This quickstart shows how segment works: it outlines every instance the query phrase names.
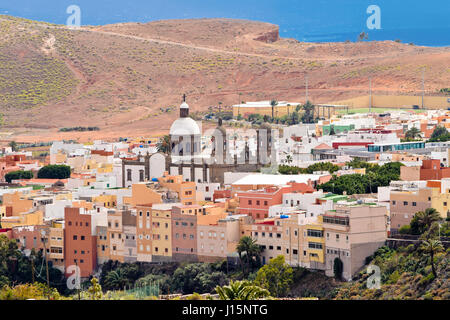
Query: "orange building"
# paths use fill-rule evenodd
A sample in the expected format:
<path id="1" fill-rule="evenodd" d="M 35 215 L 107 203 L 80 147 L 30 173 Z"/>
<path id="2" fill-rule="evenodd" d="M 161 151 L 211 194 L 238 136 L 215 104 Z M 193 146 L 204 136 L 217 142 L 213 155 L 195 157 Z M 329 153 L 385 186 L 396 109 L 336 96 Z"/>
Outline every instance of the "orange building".
<path id="1" fill-rule="evenodd" d="M 65 270 L 67 271 L 68 266 L 77 265 L 80 269 L 82 279 L 83 278 L 87 278 L 93 273 L 97 266 L 97 248 L 96 237 L 92 232 L 92 218 L 90 214 L 83 213 L 84 209 L 69 207 L 65 207 L 65 214 L 64 249 Z"/>

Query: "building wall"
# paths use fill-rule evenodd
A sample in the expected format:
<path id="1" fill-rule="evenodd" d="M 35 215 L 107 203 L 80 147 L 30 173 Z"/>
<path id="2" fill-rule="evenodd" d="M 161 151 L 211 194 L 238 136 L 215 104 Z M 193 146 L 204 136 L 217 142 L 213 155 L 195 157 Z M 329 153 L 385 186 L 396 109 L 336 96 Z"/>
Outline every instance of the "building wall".
<path id="1" fill-rule="evenodd" d="M 198 257 L 199 261 L 209 262 L 226 258 L 227 254 L 227 249 L 226 226 L 224 225 L 198 225 L 197 232 L 197 239 Z"/>
<path id="2" fill-rule="evenodd" d="M 181 209 L 178 207 L 173 207 L 172 212 L 172 256 L 175 261 L 197 261 L 197 218 L 195 215 L 183 214 L 181 213 Z"/>
<path id="3" fill-rule="evenodd" d="M 426 189 L 420 189 L 417 191 L 391 191 L 390 196 L 390 227 L 393 232 L 397 231 L 401 226 L 409 224 L 415 213 L 419 211 L 423 211 L 430 207 L 431 207 L 432 193 L 432 189 L 428 188 Z"/>
<path id="4" fill-rule="evenodd" d="M 374 253 L 376 249 L 384 244 L 387 238 L 387 217 L 388 213 L 386 207 L 380 206 L 358 205 L 360 206 L 338 206 L 335 212 L 329 210 L 324 216 L 323 224 L 325 236 L 326 256 L 325 272 L 328 276 L 332 276 L 334 272 L 333 268 L 335 258 L 337 257 L 342 260 L 344 269 L 343 272 L 343 278 L 350 281 L 353 275 L 364 265 L 364 258 Z M 331 223 L 326 220 L 328 217 L 343 218 L 348 218 L 348 225 Z"/>
<path id="5" fill-rule="evenodd" d="M 97 226 L 97 258 L 98 264 L 102 264 L 109 260 L 110 259 L 109 246 L 109 241 L 107 227 L 103 226 Z"/>
<path id="6" fill-rule="evenodd" d="M 108 214 L 108 223 L 107 234 L 109 241 L 110 255 L 110 259 L 119 261 L 124 263 L 124 239 L 122 219 L 122 211 L 109 211 Z"/>
<path id="7" fill-rule="evenodd" d="M 152 232 L 151 227 L 152 219 L 151 210 L 152 210 L 151 206 L 139 206 L 136 208 L 137 214 L 136 228 L 137 244 L 137 261 L 148 262 L 152 262 Z"/>
<path id="8" fill-rule="evenodd" d="M 65 210 L 65 222 L 64 243 L 65 251 L 64 249 L 65 270 L 72 265 L 77 265 L 80 269 L 82 279 L 83 278 L 89 277 L 96 268 L 97 264 L 96 247 L 96 236 L 92 236 L 91 223 L 91 214 L 81 214 L 79 208 L 66 207 Z"/>
<path id="9" fill-rule="evenodd" d="M 154 260 L 163 261 L 171 260 L 172 256 L 172 223 L 171 218 L 172 214 L 171 209 L 165 210 L 160 210 L 152 209 L 151 213 L 152 241 L 152 252 Z"/>

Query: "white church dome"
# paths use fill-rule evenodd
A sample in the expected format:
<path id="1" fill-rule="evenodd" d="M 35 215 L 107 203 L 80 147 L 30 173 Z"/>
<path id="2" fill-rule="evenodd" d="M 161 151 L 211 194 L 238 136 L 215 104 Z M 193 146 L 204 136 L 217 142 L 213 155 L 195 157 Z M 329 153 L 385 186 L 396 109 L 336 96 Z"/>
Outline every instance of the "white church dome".
<path id="1" fill-rule="evenodd" d="M 200 135 L 200 129 L 196 121 L 189 117 L 185 117 L 187 118 L 180 118 L 174 121 L 170 129 L 170 135 L 184 136 L 193 135 Z"/>

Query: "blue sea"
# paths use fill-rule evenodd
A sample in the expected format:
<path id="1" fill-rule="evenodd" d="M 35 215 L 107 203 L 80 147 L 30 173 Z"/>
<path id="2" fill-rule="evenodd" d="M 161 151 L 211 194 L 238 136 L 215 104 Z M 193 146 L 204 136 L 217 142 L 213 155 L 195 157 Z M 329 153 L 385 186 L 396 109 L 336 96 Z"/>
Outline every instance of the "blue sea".
<path id="1" fill-rule="evenodd" d="M 0 14 L 5 14 L 54 23 L 65 24 L 70 14 L 66 13 L 68 6 L 76 5 L 81 8 L 81 25 L 99 25 L 123 22 L 145 22 L 168 19 L 205 18 L 235 18 L 268 22 L 280 25 L 280 36 L 307 42 L 318 42 L 355 41 L 361 32 L 366 32 L 369 40 L 400 40 L 405 43 L 429 46 L 450 46 L 450 0 L 311 0 L 158 0 L 0 0 Z M 375 5 L 380 9 L 377 18 L 379 29 L 368 28 L 367 21 L 376 12 L 367 10 L 370 5 Z"/>

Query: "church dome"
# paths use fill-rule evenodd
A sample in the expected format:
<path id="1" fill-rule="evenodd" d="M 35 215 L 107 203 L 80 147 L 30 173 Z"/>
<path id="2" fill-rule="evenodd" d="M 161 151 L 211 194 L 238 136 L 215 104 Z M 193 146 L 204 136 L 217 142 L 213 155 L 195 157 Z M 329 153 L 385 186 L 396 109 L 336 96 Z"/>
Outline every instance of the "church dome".
<path id="1" fill-rule="evenodd" d="M 189 109 L 189 105 L 184 101 L 180 106 L 180 109 L 185 108 Z"/>
<path id="2" fill-rule="evenodd" d="M 187 118 L 180 118 L 174 121 L 170 129 L 170 135 L 184 136 L 195 135 L 201 135 L 200 130 L 198 125 L 195 120 L 189 117 L 185 117 Z"/>

